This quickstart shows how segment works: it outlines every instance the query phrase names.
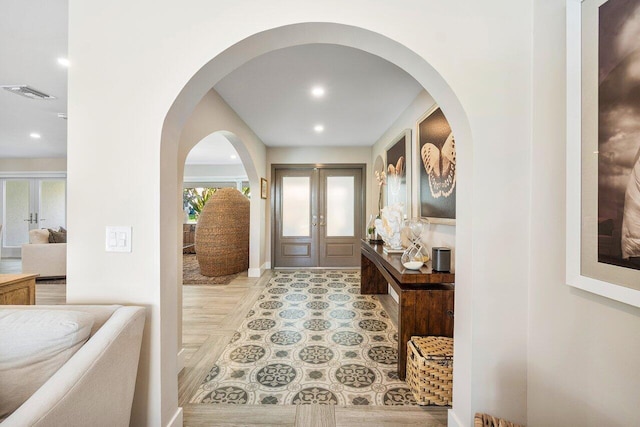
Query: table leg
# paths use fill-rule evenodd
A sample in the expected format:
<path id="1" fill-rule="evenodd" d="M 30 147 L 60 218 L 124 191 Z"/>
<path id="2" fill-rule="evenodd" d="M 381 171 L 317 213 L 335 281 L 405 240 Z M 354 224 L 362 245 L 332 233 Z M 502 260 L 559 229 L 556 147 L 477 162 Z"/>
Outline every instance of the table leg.
<path id="1" fill-rule="evenodd" d="M 375 264 L 365 256 L 361 254 L 361 294 L 388 294 L 388 283 Z"/>

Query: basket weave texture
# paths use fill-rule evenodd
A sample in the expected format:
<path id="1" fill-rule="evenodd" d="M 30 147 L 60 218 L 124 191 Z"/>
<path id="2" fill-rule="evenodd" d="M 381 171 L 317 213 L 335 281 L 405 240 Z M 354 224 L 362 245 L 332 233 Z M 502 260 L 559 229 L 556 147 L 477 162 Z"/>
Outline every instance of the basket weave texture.
<path id="1" fill-rule="evenodd" d="M 453 344 L 453 338 L 432 336 L 424 337 L 414 337 L 407 343 L 407 360 L 406 381 L 419 405 L 435 405 L 442 406 L 451 405 L 452 398 Z"/>
<path id="2" fill-rule="evenodd" d="M 512 423 L 503 419 L 497 418 L 487 414 L 481 413 L 476 413 L 474 420 L 474 427 L 525 427 L 518 424 Z"/>
<path id="3" fill-rule="evenodd" d="M 195 232 L 195 250 L 201 274 L 207 276 L 220 276 L 232 274 L 247 270 L 249 265 L 249 200 L 234 188 L 222 188 L 217 191 L 208 200 L 199 216 Z"/>
<path id="4" fill-rule="evenodd" d="M 195 224 L 183 224 L 183 254 L 195 254 Z"/>

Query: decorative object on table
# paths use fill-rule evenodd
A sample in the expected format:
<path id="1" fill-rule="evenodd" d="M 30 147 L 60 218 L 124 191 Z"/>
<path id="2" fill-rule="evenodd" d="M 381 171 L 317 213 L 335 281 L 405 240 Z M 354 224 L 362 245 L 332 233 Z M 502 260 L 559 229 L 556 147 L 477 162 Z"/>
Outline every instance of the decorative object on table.
<path id="1" fill-rule="evenodd" d="M 262 199 L 266 199 L 267 197 L 268 187 L 268 183 L 266 179 L 265 178 L 261 178 L 261 182 L 260 186 L 261 196 Z"/>
<path id="2" fill-rule="evenodd" d="M 405 229 L 407 229 L 410 235 L 411 243 L 403 253 L 401 258 L 401 262 L 404 267 L 411 270 L 418 270 L 423 266 L 424 262 L 428 261 L 429 259 L 428 255 L 425 255 L 425 249 L 420 239 L 423 229 L 423 224 L 421 220 L 417 218 L 413 218 L 410 220 L 405 221 Z"/>
<path id="3" fill-rule="evenodd" d="M 411 130 L 407 129 L 394 139 L 388 147 L 386 151 L 387 175 L 387 204 L 392 205 L 398 203 L 402 203 L 405 209 L 404 213 L 405 215 L 409 213 L 410 190 L 407 178 L 410 172 L 409 154 L 410 152 Z"/>
<path id="4" fill-rule="evenodd" d="M 407 343 L 407 360 L 406 381 L 419 405 L 437 405 L 442 406 L 451 405 L 452 395 L 453 361 L 453 338 L 436 336 L 419 337 L 415 336 Z"/>
<path id="5" fill-rule="evenodd" d="M 367 225 L 367 240 L 371 243 L 376 244 L 383 243 L 383 241 L 380 237 L 377 231 L 375 224 L 376 216 L 375 218 L 372 214 Z"/>
<path id="6" fill-rule="evenodd" d="M 444 272 L 450 272 L 451 249 L 446 247 L 432 247 L 432 267 L 433 271 Z"/>
<path id="7" fill-rule="evenodd" d="M 417 140 L 420 166 L 419 183 L 419 189 L 420 217 L 430 218 L 430 223 L 455 224 L 456 202 L 456 159 L 455 140 L 449 124 L 440 108 L 436 106 L 425 114 L 418 122 L 418 135 Z"/>
<path id="8" fill-rule="evenodd" d="M 386 173 L 383 169 L 383 171 L 375 171 L 375 174 L 379 189 L 378 206 L 378 213 L 377 218 L 380 218 L 382 212 L 383 198 L 383 187 L 386 183 Z"/>
<path id="9" fill-rule="evenodd" d="M 383 197 L 383 187 L 386 183 L 386 173 L 384 170 L 384 166 L 379 155 L 376 163 L 378 163 L 378 159 L 382 163 L 379 165 L 380 170 L 375 169 L 375 177 L 377 182 L 379 195 L 378 200 L 378 212 L 375 218 L 371 214 L 369 222 L 367 225 L 367 238 L 370 243 L 378 244 L 383 243 L 383 241 L 376 226 L 376 220 L 380 218 L 382 209 Z"/>
<path id="10" fill-rule="evenodd" d="M 608 0 L 567 2 L 567 16 L 571 23 L 567 37 L 567 68 L 581 72 L 571 73 L 567 81 L 567 156 L 566 209 L 567 284 L 640 308 L 640 198 L 640 145 L 636 129 L 640 116 L 637 106 L 637 95 L 640 85 L 636 70 L 640 64 L 640 40 L 637 29 L 637 1 Z"/>
<path id="11" fill-rule="evenodd" d="M 241 272 L 248 269 L 249 261 L 249 200 L 244 195 L 234 188 L 222 188 L 210 197 L 199 217 L 195 233 L 195 250 L 201 273 L 206 276 L 221 276 Z"/>
<path id="12" fill-rule="evenodd" d="M 387 254 L 391 250 L 397 253 L 402 253 L 401 234 L 401 229 L 403 222 L 403 214 L 404 210 L 402 204 L 396 204 L 394 205 L 384 207 L 381 211 L 381 217 L 375 220 L 376 229 L 384 241 Z"/>

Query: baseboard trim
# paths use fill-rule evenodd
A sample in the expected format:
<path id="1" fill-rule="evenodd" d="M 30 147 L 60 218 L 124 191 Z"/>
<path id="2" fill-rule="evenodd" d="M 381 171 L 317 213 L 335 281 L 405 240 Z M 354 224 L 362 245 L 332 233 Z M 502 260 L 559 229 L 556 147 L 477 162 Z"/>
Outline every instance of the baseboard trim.
<path id="1" fill-rule="evenodd" d="M 186 364 L 186 353 L 184 348 L 183 348 L 178 352 L 177 357 L 177 374 L 179 374 L 184 368 Z"/>
<path id="2" fill-rule="evenodd" d="M 270 263 L 266 262 L 259 268 L 249 268 L 248 271 L 248 277 L 261 277 L 267 269 L 270 269 Z"/>
<path id="3" fill-rule="evenodd" d="M 462 423 L 453 409 L 448 409 L 448 427 L 464 427 L 464 424 Z"/>
<path id="4" fill-rule="evenodd" d="M 175 414 L 174 415 L 171 420 L 167 425 L 167 427 L 183 427 L 183 409 L 182 407 L 178 407 Z"/>

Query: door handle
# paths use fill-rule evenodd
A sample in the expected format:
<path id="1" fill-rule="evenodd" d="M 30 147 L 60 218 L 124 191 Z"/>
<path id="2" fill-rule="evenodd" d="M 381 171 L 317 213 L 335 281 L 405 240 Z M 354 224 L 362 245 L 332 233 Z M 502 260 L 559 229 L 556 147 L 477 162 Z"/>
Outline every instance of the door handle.
<path id="1" fill-rule="evenodd" d="M 38 221 L 38 212 L 35 213 L 35 218 L 34 223 L 36 223 L 37 225 Z"/>
<path id="2" fill-rule="evenodd" d="M 30 224 L 34 223 L 33 222 L 33 213 L 30 213 L 28 219 L 24 219 L 24 221 L 29 223 Z"/>

